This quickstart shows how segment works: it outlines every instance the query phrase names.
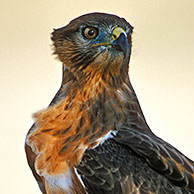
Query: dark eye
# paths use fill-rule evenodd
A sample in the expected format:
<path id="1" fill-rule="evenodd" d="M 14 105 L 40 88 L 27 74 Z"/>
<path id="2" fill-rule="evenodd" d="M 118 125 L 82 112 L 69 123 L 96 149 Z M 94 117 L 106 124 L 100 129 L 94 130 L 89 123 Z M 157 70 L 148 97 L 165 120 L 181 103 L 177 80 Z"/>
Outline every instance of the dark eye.
<path id="1" fill-rule="evenodd" d="M 94 27 L 87 27 L 83 30 L 83 34 L 85 38 L 90 39 L 94 39 L 98 34 L 98 29 Z"/>

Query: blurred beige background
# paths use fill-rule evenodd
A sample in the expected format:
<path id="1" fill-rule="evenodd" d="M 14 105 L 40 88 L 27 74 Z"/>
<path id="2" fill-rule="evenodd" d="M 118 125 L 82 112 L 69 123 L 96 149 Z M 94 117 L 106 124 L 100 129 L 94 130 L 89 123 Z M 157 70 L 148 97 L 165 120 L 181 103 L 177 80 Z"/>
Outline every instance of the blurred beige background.
<path id="1" fill-rule="evenodd" d="M 72 19 L 82 14 L 89 12 L 98 11 L 112 13 L 125 17 L 135 28 L 133 38 L 133 52 L 130 67 L 130 75 L 132 83 L 136 91 L 146 118 L 151 128 L 156 134 L 172 144 L 192 159 L 194 159 L 194 127 L 193 123 L 194 117 L 193 111 L 194 105 L 194 0 L 125 0 L 121 1 L 111 0 L 91 0 L 73 1 L 61 0 L 55 1 L 47 0 L 35 1 L 22 0 L 18 1 L 14 0 L 0 1 L 0 73 L 1 103 L 0 116 L 1 120 L 0 147 L 0 186 L 2 194 L 36 194 L 40 192 L 32 175 L 27 165 L 23 148 L 25 136 L 32 123 L 31 114 L 47 106 L 59 87 L 61 80 L 61 64 L 55 60 L 55 56 L 51 55 L 51 47 L 50 34 L 53 28 L 57 28 L 65 25 Z"/>

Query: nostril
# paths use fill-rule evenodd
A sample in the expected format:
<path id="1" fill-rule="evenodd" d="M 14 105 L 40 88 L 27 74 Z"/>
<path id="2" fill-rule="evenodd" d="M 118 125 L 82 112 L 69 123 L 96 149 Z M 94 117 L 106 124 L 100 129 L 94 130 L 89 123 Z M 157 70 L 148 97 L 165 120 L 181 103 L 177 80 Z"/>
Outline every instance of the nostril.
<path id="1" fill-rule="evenodd" d="M 113 33 L 112 37 L 114 40 L 118 37 L 114 34 Z"/>

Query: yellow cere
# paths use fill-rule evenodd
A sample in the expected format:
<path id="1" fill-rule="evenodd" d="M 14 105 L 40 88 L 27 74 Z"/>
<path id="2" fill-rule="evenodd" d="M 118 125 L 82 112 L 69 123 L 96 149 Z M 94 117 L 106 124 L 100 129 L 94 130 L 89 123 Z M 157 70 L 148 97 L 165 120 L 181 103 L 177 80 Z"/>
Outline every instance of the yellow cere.
<path id="1" fill-rule="evenodd" d="M 120 27 L 116 27 L 116 29 L 115 27 L 112 33 L 112 38 L 113 40 L 117 39 L 122 32 L 125 34 L 127 33 Z"/>

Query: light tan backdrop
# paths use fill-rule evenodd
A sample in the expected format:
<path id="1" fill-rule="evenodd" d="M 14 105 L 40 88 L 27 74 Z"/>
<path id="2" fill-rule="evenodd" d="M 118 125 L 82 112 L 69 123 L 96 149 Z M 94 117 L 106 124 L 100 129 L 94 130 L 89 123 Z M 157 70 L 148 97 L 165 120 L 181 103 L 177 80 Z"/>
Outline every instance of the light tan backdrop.
<path id="1" fill-rule="evenodd" d="M 1 122 L 0 129 L 0 193 L 5 194 L 35 194 L 40 193 L 28 167 L 26 161 L 23 147 L 25 135 L 33 122 L 31 118 L 31 114 L 47 106 L 59 87 L 61 79 L 61 64 L 55 60 L 51 50 L 50 34 L 53 28 L 64 26 L 72 19 L 82 14 L 90 12 L 97 11 L 112 13 L 125 17 L 134 27 L 133 44 L 133 52 L 130 67 L 130 77 L 138 96 L 147 121 L 154 132 L 161 137 L 175 146 L 191 158 L 194 159 L 194 127 L 193 123 L 194 117 L 193 111 L 194 105 L 194 6 L 194 0 L 120 0 L 84 0 L 80 1 L 72 0 L 60 0 L 56 1 L 46 0 L 36 0 L 32 1 L 26 0 L 8 0 L 0 3 L 0 86 L 1 90 L 0 97 L 1 98 L 0 113 Z"/>

